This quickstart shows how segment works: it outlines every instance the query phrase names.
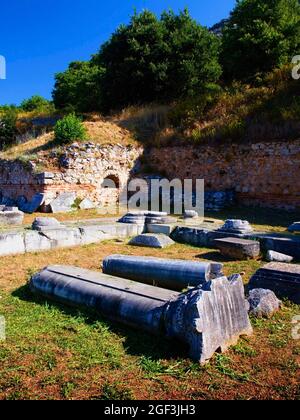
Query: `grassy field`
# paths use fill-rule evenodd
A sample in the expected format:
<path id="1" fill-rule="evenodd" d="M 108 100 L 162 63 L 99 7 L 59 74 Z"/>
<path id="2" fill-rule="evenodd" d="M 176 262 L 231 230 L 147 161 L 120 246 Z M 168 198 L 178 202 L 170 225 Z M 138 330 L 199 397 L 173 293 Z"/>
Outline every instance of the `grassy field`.
<path id="1" fill-rule="evenodd" d="M 7 340 L 0 343 L 0 399 L 190 399 L 300 399 L 299 381 L 300 343 L 291 337 L 292 317 L 300 314 L 299 307 L 286 303 L 283 309 L 270 320 L 252 320 L 255 332 L 253 336 L 242 340 L 226 354 L 217 354 L 207 366 L 202 367 L 188 359 L 184 349 L 160 339 L 109 322 L 92 313 L 68 308 L 33 296 L 26 285 L 31 274 L 49 264 L 69 264 L 100 271 L 102 259 L 109 254 L 116 253 L 182 258 L 196 261 L 216 259 L 221 260 L 220 254 L 213 250 L 196 248 L 178 244 L 164 251 L 131 247 L 118 241 L 110 241 L 104 243 L 71 249 L 54 250 L 50 252 L 0 258 L 0 314 L 5 315 L 7 324 Z M 225 274 L 242 273 L 245 283 L 264 262 L 260 261 L 243 262 L 225 261 Z"/>

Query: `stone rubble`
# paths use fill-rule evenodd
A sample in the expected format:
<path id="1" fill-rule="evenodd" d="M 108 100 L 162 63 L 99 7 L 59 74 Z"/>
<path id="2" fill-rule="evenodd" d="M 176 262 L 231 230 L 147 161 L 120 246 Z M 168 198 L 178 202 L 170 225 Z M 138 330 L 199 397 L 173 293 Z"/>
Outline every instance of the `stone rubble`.
<path id="1" fill-rule="evenodd" d="M 252 289 L 249 294 L 248 300 L 250 308 L 249 311 L 250 314 L 259 318 L 269 318 L 275 313 L 280 310 L 282 303 L 276 296 L 274 292 L 270 290 L 262 289 Z"/>

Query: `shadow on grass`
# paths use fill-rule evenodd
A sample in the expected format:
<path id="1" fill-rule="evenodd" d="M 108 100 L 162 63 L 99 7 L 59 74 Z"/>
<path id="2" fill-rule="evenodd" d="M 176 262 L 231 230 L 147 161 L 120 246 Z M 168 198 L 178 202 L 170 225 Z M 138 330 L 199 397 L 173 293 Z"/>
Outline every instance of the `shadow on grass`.
<path id="1" fill-rule="evenodd" d="M 162 336 L 156 336 L 131 327 L 124 326 L 119 323 L 104 318 L 97 312 L 86 308 L 69 306 L 40 297 L 32 293 L 28 285 L 26 285 L 14 291 L 11 295 L 23 301 L 44 306 L 47 304 L 47 308 L 56 308 L 64 315 L 71 317 L 82 317 L 87 325 L 92 325 L 99 321 L 104 323 L 108 327 L 110 332 L 119 336 L 125 339 L 124 344 L 124 348 L 127 354 L 134 356 L 142 356 L 150 358 L 152 360 L 161 360 L 176 359 L 181 357 L 186 358 L 188 350 L 184 343 L 173 340 L 168 340 Z"/>

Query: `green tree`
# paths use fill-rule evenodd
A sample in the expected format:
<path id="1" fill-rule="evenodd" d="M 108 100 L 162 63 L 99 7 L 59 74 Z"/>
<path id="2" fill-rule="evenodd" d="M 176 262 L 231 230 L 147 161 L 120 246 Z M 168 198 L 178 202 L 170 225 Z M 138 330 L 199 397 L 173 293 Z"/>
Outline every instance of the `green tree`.
<path id="1" fill-rule="evenodd" d="M 219 40 L 205 28 L 195 22 L 186 10 L 177 16 L 172 11 L 163 13 L 160 20 L 151 11 L 145 11 L 140 14 L 134 14 L 129 24 L 120 26 L 108 42 L 101 47 L 100 52 L 92 59 L 94 63 L 107 69 L 102 83 L 104 102 L 107 109 L 118 108 L 131 104 L 143 103 L 155 101 L 165 101 L 198 94 L 204 89 L 207 84 L 217 81 L 221 73 L 221 69 L 218 62 Z"/>
<path id="2" fill-rule="evenodd" d="M 230 18 L 223 31 L 222 46 L 222 62 L 224 69 L 225 78 L 243 80 L 250 79 L 257 75 L 270 71 L 275 68 L 290 62 L 292 57 L 298 53 L 300 48 L 300 6 L 298 0 L 238 0 L 235 8 L 231 14 Z"/>
<path id="3" fill-rule="evenodd" d="M 101 94 L 101 79 L 104 72 L 99 66 L 94 65 L 89 62 L 73 62 L 65 72 L 56 74 L 55 79 L 55 87 L 53 93 L 53 97 L 54 103 L 57 109 L 65 109 L 80 112 L 88 112 L 98 110 L 101 106 L 102 101 Z"/>
<path id="4" fill-rule="evenodd" d="M 0 117 L 0 149 L 3 149 L 5 146 L 14 144 L 16 140 L 17 132 L 18 134 L 17 127 L 17 120 L 18 116 L 17 109 L 13 107 L 8 107 L 8 108 L 4 110 L 4 111 Z"/>
<path id="5" fill-rule="evenodd" d="M 38 95 L 35 95 L 30 98 L 23 101 L 20 106 L 20 109 L 26 112 L 39 111 L 46 110 L 46 109 L 51 107 L 51 102 L 44 98 Z"/>

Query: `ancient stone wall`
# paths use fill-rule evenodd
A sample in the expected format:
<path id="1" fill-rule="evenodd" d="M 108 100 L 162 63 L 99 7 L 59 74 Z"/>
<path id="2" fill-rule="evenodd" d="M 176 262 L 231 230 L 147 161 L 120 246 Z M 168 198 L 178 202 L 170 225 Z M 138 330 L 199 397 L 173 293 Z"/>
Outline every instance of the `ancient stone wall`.
<path id="1" fill-rule="evenodd" d="M 245 204 L 278 207 L 289 209 L 300 208 L 300 140 L 292 142 L 275 142 L 269 143 L 220 145 L 216 147 L 202 146 L 168 147 L 158 149 L 154 148 L 149 151 L 147 157 L 152 167 L 159 171 L 163 171 L 169 178 L 200 178 L 205 180 L 205 190 L 223 191 L 232 189 L 236 191 L 239 202 Z"/>
<path id="2" fill-rule="evenodd" d="M 76 192 L 79 198 L 89 197 L 96 205 L 105 206 L 113 201 L 131 177 L 139 176 L 141 168 L 141 161 L 152 167 L 154 173 L 165 174 L 168 178 L 193 179 L 204 179 L 206 191 L 235 191 L 239 202 L 243 204 L 258 205 L 291 209 L 300 208 L 300 140 L 292 142 L 288 142 L 222 145 L 217 146 L 180 146 L 155 148 L 145 151 L 143 147 L 125 146 L 120 145 L 102 146 L 91 143 L 75 144 L 67 147 L 63 155 L 59 156 L 59 166 L 54 172 L 35 175 L 29 163 L 25 165 L 21 162 L 0 160 L 0 195 L 15 199 L 23 195 L 29 200 L 38 192 L 44 193 L 47 205 L 60 193 L 69 191 Z"/>

